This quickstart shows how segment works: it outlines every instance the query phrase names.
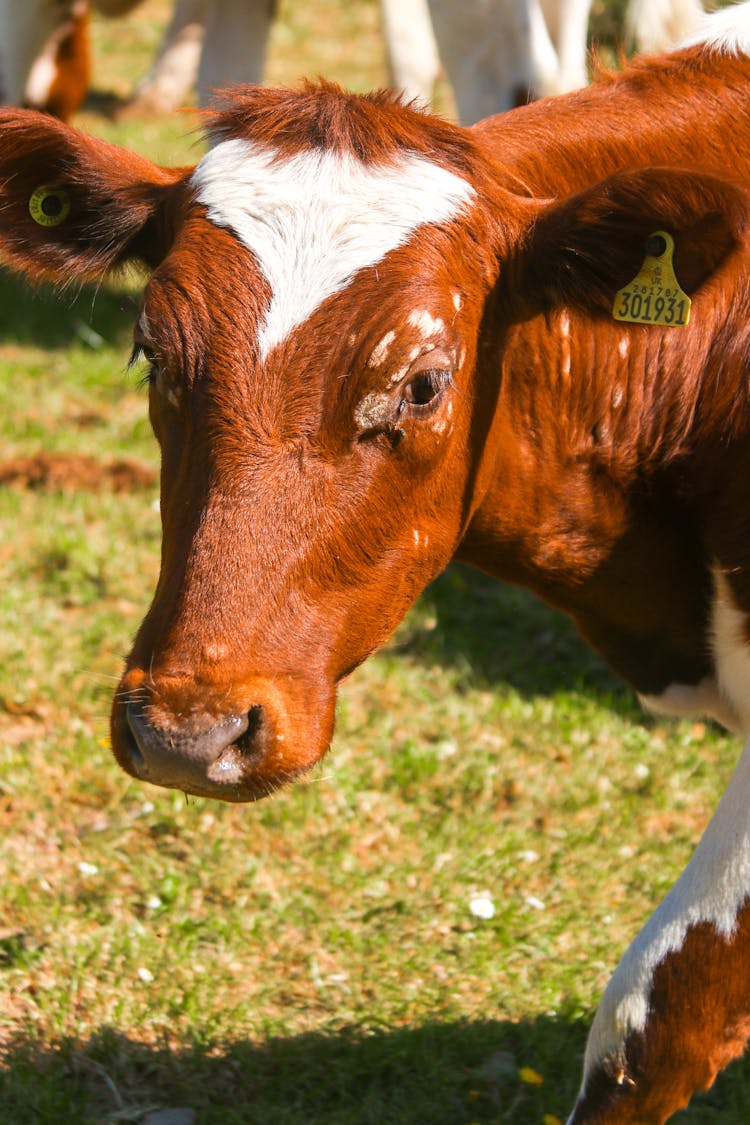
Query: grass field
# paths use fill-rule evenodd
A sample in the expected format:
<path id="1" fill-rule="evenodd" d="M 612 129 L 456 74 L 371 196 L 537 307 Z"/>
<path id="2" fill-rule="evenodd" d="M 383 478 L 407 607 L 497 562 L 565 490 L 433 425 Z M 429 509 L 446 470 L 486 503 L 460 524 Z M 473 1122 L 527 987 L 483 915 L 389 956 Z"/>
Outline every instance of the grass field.
<path id="1" fill-rule="evenodd" d="M 155 486 L 146 471 L 119 491 L 106 466 L 126 456 L 153 473 L 158 465 L 137 374 L 125 370 L 138 291 L 137 280 L 57 298 L 0 275 L 0 523 L 0 1123 L 141 1122 L 160 1109 L 180 1107 L 199 1125 L 473 1125 L 478 1122 L 547 1125 L 565 1118 L 576 1094 L 587 1026 L 616 960 L 684 866 L 737 758 L 737 744 L 706 724 L 651 721 L 578 640 L 568 623 L 526 595 L 459 568 L 450 569 L 424 596 L 389 645 L 344 685 L 332 753 L 310 779 L 264 804 L 232 808 L 139 785 L 117 770 L 106 742 L 110 694 L 156 580 L 160 539 Z M 361 90 L 386 80 L 375 0 L 287 0 L 274 39 L 268 74 L 273 81 L 322 72 Z M 101 112 L 130 90 L 154 49 L 168 4 L 155 0 L 118 27 L 97 24 L 97 89 L 78 123 L 163 161 L 186 162 L 199 152 L 188 115 L 165 122 L 115 124 Z M 746 1125 L 750 1100 L 750 1065 L 740 1062 L 674 1121 Z M 44 487 L 34 487 L 20 459 L 43 452 L 79 454 Z M 494 916 L 477 916 L 475 899 L 492 899 Z"/>

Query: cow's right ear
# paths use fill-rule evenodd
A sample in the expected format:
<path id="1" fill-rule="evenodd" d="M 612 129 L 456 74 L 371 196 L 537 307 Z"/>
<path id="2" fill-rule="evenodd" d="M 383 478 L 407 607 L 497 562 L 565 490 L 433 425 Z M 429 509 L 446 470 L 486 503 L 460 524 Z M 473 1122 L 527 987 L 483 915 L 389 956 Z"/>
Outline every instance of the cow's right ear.
<path id="1" fill-rule="evenodd" d="M 87 136 L 54 119 L 33 111 L 0 109 L 0 257 L 29 276 L 63 282 L 100 276 L 134 258 L 153 268 L 162 259 L 171 244 L 176 217 L 186 193 L 185 186 L 190 169 L 163 169 L 146 159 L 97 138 Z"/>
<path id="2" fill-rule="evenodd" d="M 713 176 L 668 167 L 618 173 L 573 196 L 540 204 L 530 223 L 520 252 L 519 269 L 509 275 L 520 280 L 521 295 L 526 303 L 551 308 L 567 305 L 610 316 L 616 293 L 633 280 L 643 263 L 646 241 L 656 231 L 666 231 L 675 239 L 674 265 L 678 281 L 689 296 L 738 248 L 750 223 L 750 195 L 741 187 Z"/>

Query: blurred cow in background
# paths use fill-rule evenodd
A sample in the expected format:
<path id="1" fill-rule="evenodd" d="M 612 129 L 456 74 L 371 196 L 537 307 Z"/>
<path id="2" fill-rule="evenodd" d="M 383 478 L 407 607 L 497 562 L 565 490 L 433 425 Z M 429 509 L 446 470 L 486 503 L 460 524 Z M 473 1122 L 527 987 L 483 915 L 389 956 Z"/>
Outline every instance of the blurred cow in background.
<path id="1" fill-rule="evenodd" d="M 585 85 L 587 32 L 591 0 L 380 0 L 392 83 L 409 97 L 428 104 L 442 63 L 452 84 L 459 119 L 467 124 L 542 96 L 565 92 Z M 153 67 L 140 83 L 127 109 L 131 114 L 168 113 L 184 103 L 195 85 L 200 106 L 208 104 L 213 90 L 235 84 L 259 84 L 263 77 L 266 51 L 277 0 L 178 0 Z M 67 120 L 84 99 L 90 79 L 89 17 L 92 9 L 105 16 L 120 16 L 137 7 L 141 0 L 0 0 L 0 102 L 37 107 Z M 700 0 L 630 0 L 625 33 L 641 50 L 663 50 L 690 32 L 702 10 Z"/>

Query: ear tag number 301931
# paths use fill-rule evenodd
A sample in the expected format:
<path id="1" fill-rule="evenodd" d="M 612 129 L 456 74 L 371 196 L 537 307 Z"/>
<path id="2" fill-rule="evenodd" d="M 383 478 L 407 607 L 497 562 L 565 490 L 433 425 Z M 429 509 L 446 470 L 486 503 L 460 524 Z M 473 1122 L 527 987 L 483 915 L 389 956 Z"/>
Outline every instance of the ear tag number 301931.
<path id="1" fill-rule="evenodd" d="M 612 311 L 614 319 L 630 323 L 658 325 L 670 327 L 685 327 L 689 321 L 691 305 L 690 299 L 678 284 L 673 265 L 674 240 L 671 235 L 658 230 L 649 236 L 645 244 L 645 258 L 640 270 L 632 282 L 616 293 Z"/>

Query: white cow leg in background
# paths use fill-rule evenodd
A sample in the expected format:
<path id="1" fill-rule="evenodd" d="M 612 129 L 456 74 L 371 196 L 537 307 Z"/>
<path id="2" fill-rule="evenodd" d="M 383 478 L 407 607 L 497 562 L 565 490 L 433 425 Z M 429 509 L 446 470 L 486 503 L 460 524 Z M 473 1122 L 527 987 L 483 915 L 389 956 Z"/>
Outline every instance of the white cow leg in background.
<path id="1" fill-rule="evenodd" d="M 170 112 L 184 104 L 196 82 L 203 44 L 207 6 L 212 0 L 177 0 L 171 21 L 167 28 L 159 53 L 150 71 L 138 85 L 132 98 L 124 110 L 126 116 L 161 114 Z"/>
<path id="2" fill-rule="evenodd" d="M 562 93 L 583 87 L 588 81 L 587 56 L 588 24 L 592 0 L 541 0 L 542 9 L 547 27 L 559 59 L 559 68 L 553 93 Z"/>
<path id="3" fill-rule="evenodd" d="M 459 4 L 452 0 L 429 0 L 434 29 L 441 57 L 453 87 L 459 117 L 462 123 L 469 124 L 495 113 L 507 110 L 547 91 L 554 84 L 558 70 L 557 55 L 549 36 L 538 0 L 502 0 L 491 5 L 484 0 L 464 0 Z"/>
<path id="4" fill-rule="evenodd" d="M 635 46 L 640 53 L 653 53 L 669 50 L 697 29 L 699 23 L 705 13 L 700 0 L 629 0 L 625 17 L 624 41 L 627 47 Z"/>
<path id="5" fill-rule="evenodd" d="M 262 81 L 268 40 L 277 5 L 275 0 L 212 0 L 207 9 L 205 37 L 198 73 L 198 96 L 201 107 L 209 104 L 214 90 L 235 84 L 258 84 Z"/>
<path id="6" fill-rule="evenodd" d="M 394 86 L 403 91 L 408 99 L 417 99 L 425 106 L 429 105 L 440 69 L 440 62 L 427 0 L 381 0 L 381 5 L 391 81 Z"/>

